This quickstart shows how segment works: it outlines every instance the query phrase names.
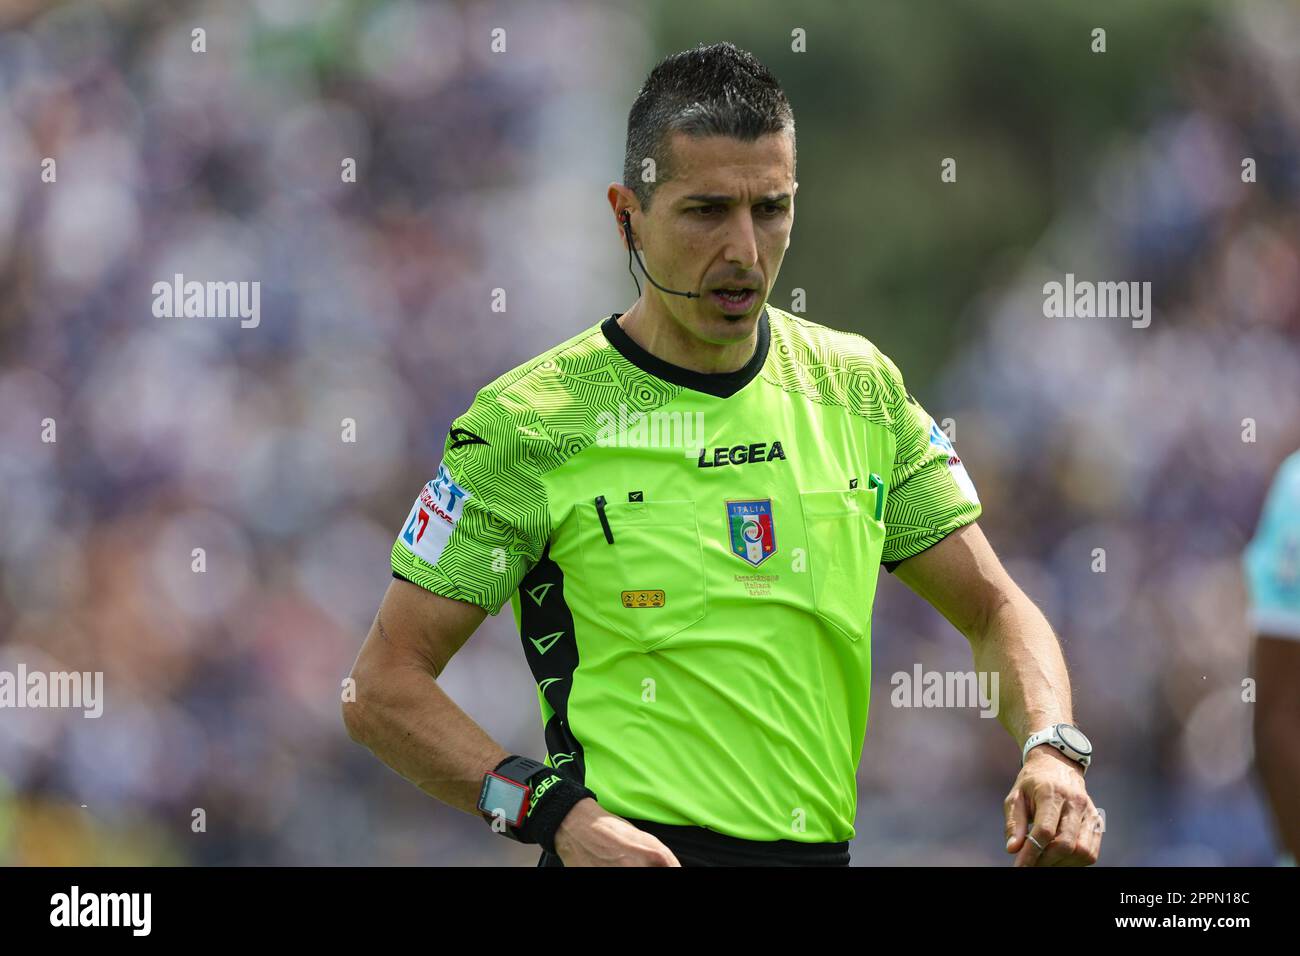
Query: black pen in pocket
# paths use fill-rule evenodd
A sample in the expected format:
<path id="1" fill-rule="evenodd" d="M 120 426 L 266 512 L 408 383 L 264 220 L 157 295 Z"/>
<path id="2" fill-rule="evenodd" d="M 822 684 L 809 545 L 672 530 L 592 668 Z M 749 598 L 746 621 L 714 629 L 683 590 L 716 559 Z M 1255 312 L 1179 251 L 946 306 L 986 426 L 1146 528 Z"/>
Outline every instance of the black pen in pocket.
<path id="1" fill-rule="evenodd" d="M 595 504 L 597 511 L 606 539 L 609 544 L 614 544 L 614 539 L 605 510 L 606 498 L 602 495 L 595 497 Z"/>

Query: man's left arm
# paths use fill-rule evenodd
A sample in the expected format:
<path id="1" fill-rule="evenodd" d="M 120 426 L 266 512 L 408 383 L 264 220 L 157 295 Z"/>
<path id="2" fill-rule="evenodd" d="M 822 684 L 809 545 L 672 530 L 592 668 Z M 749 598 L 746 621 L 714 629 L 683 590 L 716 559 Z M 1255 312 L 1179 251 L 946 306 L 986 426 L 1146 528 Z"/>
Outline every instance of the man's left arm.
<path id="1" fill-rule="evenodd" d="M 999 719 L 1021 748 L 1032 733 L 1057 723 L 1073 723 L 1070 683 L 1059 644 L 1046 618 L 1006 572 L 976 522 L 972 522 L 947 534 L 941 541 L 898 563 L 894 574 L 947 618 L 971 643 L 977 671 L 998 674 Z M 1032 748 L 1004 803 L 1008 853 L 1016 853 L 1014 866 L 1083 866 L 1097 862 L 1102 836 L 1101 818 L 1086 791 L 1081 765 L 1044 743 Z"/>

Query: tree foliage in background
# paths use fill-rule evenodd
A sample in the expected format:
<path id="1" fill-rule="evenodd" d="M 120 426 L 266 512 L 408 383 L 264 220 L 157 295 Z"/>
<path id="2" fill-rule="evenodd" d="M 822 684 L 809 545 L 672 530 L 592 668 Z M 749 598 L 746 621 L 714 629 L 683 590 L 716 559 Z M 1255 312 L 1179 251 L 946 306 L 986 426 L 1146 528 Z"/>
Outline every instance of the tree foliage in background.
<path id="1" fill-rule="evenodd" d="M 1205 3 L 1167 0 L 1130 4 L 1116 2 L 1027 4 L 1008 0 L 791 4 L 762 0 L 737 7 L 670 0 L 653 8 L 656 56 L 725 38 L 755 53 L 775 72 L 792 100 L 799 132 L 799 186 L 794 236 L 773 296 L 774 303 L 788 308 L 792 288 L 806 289 L 809 319 L 865 334 L 899 362 L 913 381 L 927 377 L 966 337 L 965 308 L 999 270 L 1012 268 L 1074 189 L 1086 188 L 1090 166 L 1117 137 L 1124 137 L 1158 107 L 1169 82 L 1169 66 L 1207 21 Z M 957 160 L 957 181 L 943 184 L 939 169 L 945 156 Z M 1092 30 L 1106 30 L 1106 53 L 1093 53 Z M 806 53 L 790 49 L 795 28 L 806 31 Z"/>

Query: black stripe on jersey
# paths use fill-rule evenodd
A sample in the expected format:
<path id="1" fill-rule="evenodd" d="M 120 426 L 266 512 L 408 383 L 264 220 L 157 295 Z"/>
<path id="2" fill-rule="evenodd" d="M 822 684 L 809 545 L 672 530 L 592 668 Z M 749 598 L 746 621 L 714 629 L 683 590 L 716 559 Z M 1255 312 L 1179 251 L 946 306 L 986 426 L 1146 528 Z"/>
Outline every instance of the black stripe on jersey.
<path id="1" fill-rule="evenodd" d="M 520 633 L 526 661 L 548 704 L 554 712 L 544 728 L 544 741 L 557 771 L 581 783 L 585 783 L 585 765 L 583 748 L 568 726 L 568 703 L 573 678 L 579 663 L 572 613 L 564 597 L 564 578 L 562 569 L 549 557 L 549 543 L 537 564 L 521 581 L 519 594 L 520 612 Z"/>

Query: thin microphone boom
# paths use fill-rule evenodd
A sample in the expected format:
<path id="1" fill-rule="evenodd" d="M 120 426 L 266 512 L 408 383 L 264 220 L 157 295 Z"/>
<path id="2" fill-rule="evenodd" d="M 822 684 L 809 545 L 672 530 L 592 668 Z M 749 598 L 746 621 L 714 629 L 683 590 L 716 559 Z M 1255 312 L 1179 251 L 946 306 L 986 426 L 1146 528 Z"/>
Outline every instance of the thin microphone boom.
<path id="1" fill-rule="evenodd" d="M 666 293 L 687 297 L 701 298 L 700 293 L 678 291 L 665 288 L 655 281 L 649 274 L 636 251 L 630 224 L 630 213 L 625 210 L 622 215 L 623 225 L 629 251 L 629 271 L 633 278 L 638 290 L 638 297 L 641 293 L 639 282 L 632 268 L 632 260 L 635 255 L 637 263 L 641 268 L 648 281 L 657 288 Z"/>

